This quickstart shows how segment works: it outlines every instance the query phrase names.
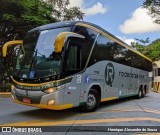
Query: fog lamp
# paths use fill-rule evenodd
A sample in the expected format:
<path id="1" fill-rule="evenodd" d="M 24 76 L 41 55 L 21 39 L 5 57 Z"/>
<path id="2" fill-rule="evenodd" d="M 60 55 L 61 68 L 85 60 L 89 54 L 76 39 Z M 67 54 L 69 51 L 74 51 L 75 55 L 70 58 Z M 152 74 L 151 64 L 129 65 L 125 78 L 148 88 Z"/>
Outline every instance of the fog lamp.
<path id="1" fill-rule="evenodd" d="M 48 103 L 48 105 L 50 105 L 54 104 L 55 100 L 49 100 Z"/>
<path id="2" fill-rule="evenodd" d="M 52 93 L 57 90 L 57 87 L 52 87 L 54 88 L 49 88 L 46 90 L 44 90 L 44 92 L 49 94 Z"/>

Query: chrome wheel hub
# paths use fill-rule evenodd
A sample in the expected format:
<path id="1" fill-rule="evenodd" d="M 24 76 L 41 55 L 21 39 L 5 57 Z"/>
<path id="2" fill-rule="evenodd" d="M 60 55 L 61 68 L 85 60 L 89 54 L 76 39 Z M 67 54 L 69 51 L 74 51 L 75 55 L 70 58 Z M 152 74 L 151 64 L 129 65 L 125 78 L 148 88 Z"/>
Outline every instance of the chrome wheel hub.
<path id="1" fill-rule="evenodd" d="M 91 107 L 95 106 L 96 102 L 96 99 L 94 95 L 92 94 L 90 94 L 88 95 L 87 106 Z"/>

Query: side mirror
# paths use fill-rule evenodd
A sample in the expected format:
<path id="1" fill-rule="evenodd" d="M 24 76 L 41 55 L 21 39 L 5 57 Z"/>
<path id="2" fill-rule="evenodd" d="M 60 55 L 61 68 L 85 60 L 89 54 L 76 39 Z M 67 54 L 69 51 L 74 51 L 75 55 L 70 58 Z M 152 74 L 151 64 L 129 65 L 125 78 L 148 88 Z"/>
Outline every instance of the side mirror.
<path id="1" fill-rule="evenodd" d="M 2 48 L 2 53 L 3 57 L 6 57 L 7 52 L 7 48 L 12 45 L 19 45 L 23 44 L 23 41 L 21 40 L 13 40 L 15 41 L 10 41 L 4 44 Z"/>
<path id="2" fill-rule="evenodd" d="M 72 32 L 63 32 L 58 35 L 57 36 L 55 40 L 54 47 L 54 49 L 55 47 L 54 52 L 59 53 L 62 51 L 63 46 L 65 42 L 69 37 L 72 37 L 83 38 L 81 39 L 85 38 L 85 37 L 79 34 Z"/>

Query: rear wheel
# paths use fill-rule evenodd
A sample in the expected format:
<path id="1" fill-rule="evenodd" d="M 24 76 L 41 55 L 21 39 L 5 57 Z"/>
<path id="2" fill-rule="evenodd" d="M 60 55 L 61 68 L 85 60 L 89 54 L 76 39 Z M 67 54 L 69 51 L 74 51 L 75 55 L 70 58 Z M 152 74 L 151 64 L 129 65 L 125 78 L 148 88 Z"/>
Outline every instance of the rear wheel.
<path id="1" fill-rule="evenodd" d="M 88 94 L 87 99 L 87 103 L 86 101 L 85 105 L 81 106 L 80 107 L 81 110 L 85 112 L 91 112 L 96 110 L 99 105 L 100 101 L 100 94 L 98 93 L 99 92 L 94 89 L 91 89 Z"/>
<path id="2" fill-rule="evenodd" d="M 145 90 L 143 88 L 142 93 L 142 98 L 145 97 Z"/>
<path id="3" fill-rule="evenodd" d="M 141 88 L 140 88 L 138 93 L 137 98 L 140 99 L 144 97 L 143 89 Z"/>

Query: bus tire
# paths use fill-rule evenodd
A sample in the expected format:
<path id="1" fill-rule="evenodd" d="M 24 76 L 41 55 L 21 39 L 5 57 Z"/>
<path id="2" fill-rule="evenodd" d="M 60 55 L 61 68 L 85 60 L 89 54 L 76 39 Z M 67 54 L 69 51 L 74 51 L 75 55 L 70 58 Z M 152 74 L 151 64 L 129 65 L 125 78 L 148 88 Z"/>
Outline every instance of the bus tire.
<path id="1" fill-rule="evenodd" d="M 145 85 L 143 89 L 144 94 L 144 98 L 147 93 L 147 86 Z"/>
<path id="2" fill-rule="evenodd" d="M 146 90 L 142 89 L 142 98 L 146 97 L 145 96 L 145 91 Z"/>
<path id="3" fill-rule="evenodd" d="M 84 112 L 91 112 L 95 111 L 98 107 L 100 102 L 100 96 L 99 92 L 94 89 L 91 89 L 88 94 L 87 98 L 87 102 L 82 106 L 80 106 L 80 110 Z"/>
<path id="4" fill-rule="evenodd" d="M 143 91 L 140 87 L 137 97 L 139 99 L 141 99 L 143 96 Z"/>

